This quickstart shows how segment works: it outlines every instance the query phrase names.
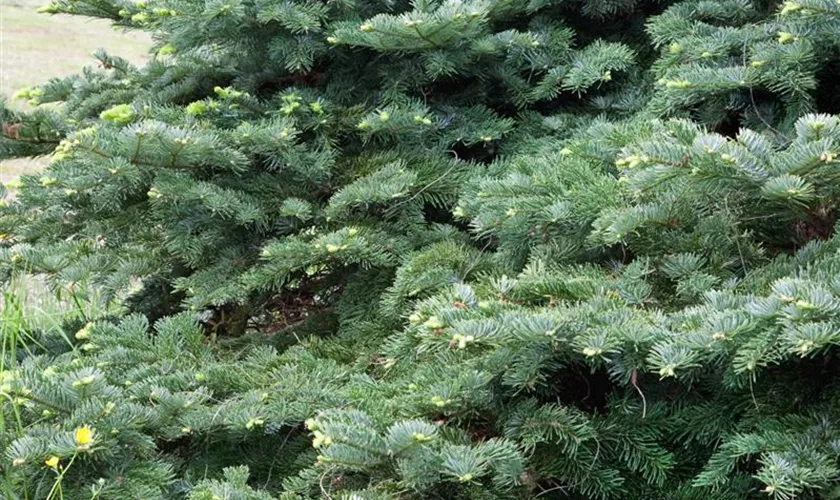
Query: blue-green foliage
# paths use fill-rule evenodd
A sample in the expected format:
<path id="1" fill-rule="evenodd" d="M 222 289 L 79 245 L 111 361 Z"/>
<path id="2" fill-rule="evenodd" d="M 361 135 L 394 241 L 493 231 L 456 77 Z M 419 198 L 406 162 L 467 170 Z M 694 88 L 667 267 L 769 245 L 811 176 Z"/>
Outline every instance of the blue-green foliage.
<path id="1" fill-rule="evenodd" d="M 141 69 L 105 52 L 95 54 L 102 67 L 21 92 L 37 108 L 28 114 L 1 107 L 0 157 L 52 154 L 48 170 L 0 190 L 0 278 L 36 272 L 57 289 L 100 289 L 127 314 L 64 325 L 70 344 L 40 334 L 26 352 L 3 350 L 0 394 L 1 492 L 8 498 L 188 499 L 599 498 L 645 499 L 840 498 L 840 362 L 840 236 L 835 235 L 840 157 L 840 86 L 837 82 L 840 5 L 833 0 L 763 1 L 505 0 L 55 0 L 44 11 L 107 18 L 120 27 L 150 31 L 156 40 L 153 60 Z"/>

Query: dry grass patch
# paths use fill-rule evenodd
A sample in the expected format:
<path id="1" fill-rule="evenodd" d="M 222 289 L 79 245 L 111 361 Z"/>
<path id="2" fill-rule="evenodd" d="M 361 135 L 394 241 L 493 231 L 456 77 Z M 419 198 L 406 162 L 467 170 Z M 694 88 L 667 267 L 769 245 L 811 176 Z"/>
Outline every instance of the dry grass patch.
<path id="1" fill-rule="evenodd" d="M 102 48 L 113 54 L 126 58 L 136 64 L 142 64 L 149 58 L 148 51 L 151 44 L 150 38 L 145 34 L 125 32 L 114 29 L 108 22 L 73 16 L 37 14 L 36 9 L 45 3 L 37 0 L 0 0 L 0 94 L 8 99 L 18 90 L 45 82 L 51 78 L 71 75 L 96 62 L 91 55 L 95 50 Z M 46 164 L 46 159 L 27 160 L 21 159 L 0 161 L 0 181 L 8 181 L 22 174 L 38 171 Z M 15 101 L 14 106 L 21 110 L 28 105 Z"/>

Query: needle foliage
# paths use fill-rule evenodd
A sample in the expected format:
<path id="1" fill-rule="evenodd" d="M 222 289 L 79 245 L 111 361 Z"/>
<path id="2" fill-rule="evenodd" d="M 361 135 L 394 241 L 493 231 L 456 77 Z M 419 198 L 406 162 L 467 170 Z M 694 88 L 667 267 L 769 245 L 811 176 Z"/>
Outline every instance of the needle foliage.
<path id="1" fill-rule="evenodd" d="M 153 60 L 142 68 L 100 51 L 97 66 L 19 93 L 37 107 L 26 114 L 0 105 L 0 157 L 51 155 L 46 172 L 17 180 L 0 208 L 0 277 L 14 281 L 25 268 L 58 290 L 94 290 L 121 311 L 66 320 L 60 331 L 27 331 L 27 349 L 12 349 L 20 335 L 4 335 L 0 396 L 3 492 L 10 499 L 325 499 L 647 499 L 840 498 L 840 237 L 835 231 L 840 189 L 840 3 L 830 0 L 765 1 L 761 0 L 54 0 L 43 11 L 108 19 L 119 28 L 149 31 L 156 41 Z"/>

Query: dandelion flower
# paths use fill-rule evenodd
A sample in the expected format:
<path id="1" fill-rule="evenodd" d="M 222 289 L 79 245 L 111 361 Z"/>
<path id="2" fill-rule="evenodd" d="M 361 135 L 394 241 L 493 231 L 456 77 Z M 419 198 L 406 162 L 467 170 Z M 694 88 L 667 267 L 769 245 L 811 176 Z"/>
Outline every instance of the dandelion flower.
<path id="1" fill-rule="evenodd" d="M 92 443 L 94 435 L 93 430 L 89 426 L 85 425 L 76 429 L 74 436 L 75 441 L 78 446 L 83 447 L 87 447 Z"/>

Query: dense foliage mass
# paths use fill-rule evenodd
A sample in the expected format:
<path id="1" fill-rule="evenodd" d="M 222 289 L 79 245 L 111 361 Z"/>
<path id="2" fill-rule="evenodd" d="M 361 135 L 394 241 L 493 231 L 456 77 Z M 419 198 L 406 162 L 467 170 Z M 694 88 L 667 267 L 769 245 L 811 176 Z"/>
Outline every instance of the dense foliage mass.
<path id="1" fill-rule="evenodd" d="M 58 290 L 99 289 L 124 306 L 125 314 L 64 324 L 68 342 L 49 334 L 35 335 L 25 350 L 4 344 L 0 392 L 3 492 L 7 498 L 138 499 L 450 498 L 647 499 L 840 498 L 840 279 L 840 235 L 834 235 L 840 182 L 840 4 L 834 0 L 412 0 L 55 0 L 44 11 L 110 19 L 116 26 L 149 31 L 157 42 L 154 59 L 141 69 L 101 52 L 99 67 L 19 93 L 37 107 L 31 114 L 0 107 L 0 157 L 53 155 L 43 175 L 23 177 L 0 209 L 0 272 L 6 278 L 25 272 L 39 274 Z"/>

